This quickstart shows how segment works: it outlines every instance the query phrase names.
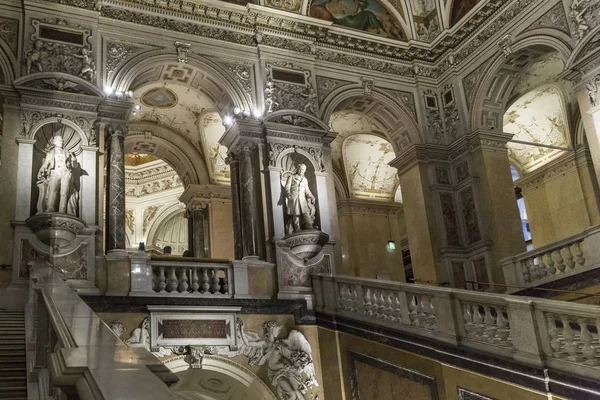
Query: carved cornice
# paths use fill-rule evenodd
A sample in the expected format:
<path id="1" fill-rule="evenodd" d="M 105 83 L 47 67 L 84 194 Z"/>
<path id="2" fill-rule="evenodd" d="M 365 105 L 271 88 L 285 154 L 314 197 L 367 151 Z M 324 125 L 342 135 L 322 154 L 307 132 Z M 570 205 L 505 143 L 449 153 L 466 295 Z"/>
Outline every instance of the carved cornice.
<path id="1" fill-rule="evenodd" d="M 539 186 L 559 177 L 568 172 L 587 164 L 593 168 L 591 153 L 588 149 L 582 147 L 573 152 L 566 154 L 555 160 L 526 175 L 517 181 L 516 180 L 516 185 L 521 188 L 524 193 L 535 189 Z"/>
<path id="2" fill-rule="evenodd" d="M 185 204 L 188 211 L 192 211 L 198 207 L 203 208 L 207 205 L 215 201 L 223 202 L 224 201 L 231 201 L 231 189 L 229 186 L 213 185 L 202 185 L 192 184 L 186 188 L 179 198 L 180 201 Z"/>
<path id="3" fill-rule="evenodd" d="M 344 214 L 368 214 L 387 215 L 385 216 L 393 215 L 400 211 L 404 208 L 401 203 L 387 202 L 370 200 L 354 199 L 344 199 L 337 202 L 338 213 L 341 215 Z"/>
<path id="4" fill-rule="evenodd" d="M 352 31 L 346 33 L 324 21 L 301 18 L 297 15 L 259 6 L 250 6 L 246 10 L 223 3 L 219 8 L 212 5 L 204 5 L 183 0 L 104 0 L 100 8 L 97 0 L 50 0 L 57 3 L 96 10 L 100 10 L 101 16 L 108 18 L 249 46 L 268 46 L 315 56 L 320 60 L 413 78 L 417 76 L 436 79 L 452 67 L 464 61 L 536 0 L 489 0 L 479 9 L 477 14 L 462 22 L 452 33 L 445 31 L 429 44 L 418 42 L 394 42 L 365 33 Z"/>

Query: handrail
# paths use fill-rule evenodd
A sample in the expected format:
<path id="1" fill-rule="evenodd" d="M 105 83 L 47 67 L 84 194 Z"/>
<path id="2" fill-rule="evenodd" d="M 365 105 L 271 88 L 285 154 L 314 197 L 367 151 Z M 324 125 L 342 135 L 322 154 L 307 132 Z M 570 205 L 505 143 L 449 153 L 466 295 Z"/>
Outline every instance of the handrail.
<path id="1" fill-rule="evenodd" d="M 26 322 L 29 326 L 27 330 L 32 335 L 27 339 L 35 344 L 35 356 L 33 362 L 29 362 L 31 379 L 38 382 L 40 393 L 58 392 L 75 394 L 83 400 L 102 400 L 120 398 L 125 392 L 130 400 L 143 400 L 151 398 L 170 399 L 178 399 L 164 383 L 173 383 L 178 380 L 157 358 L 143 348 L 130 348 L 113 333 L 86 304 L 49 266 L 36 264 L 31 275 L 29 303 L 26 308 L 32 311 L 32 318 Z"/>
<path id="2" fill-rule="evenodd" d="M 421 285 L 344 276 L 330 276 L 323 274 L 312 274 L 316 312 L 337 317 L 342 317 L 454 345 L 512 358 L 516 361 L 538 367 L 542 366 L 597 379 L 600 377 L 600 355 L 596 350 L 600 345 L 600 308 L 596 306 L 544 299 Z"/>

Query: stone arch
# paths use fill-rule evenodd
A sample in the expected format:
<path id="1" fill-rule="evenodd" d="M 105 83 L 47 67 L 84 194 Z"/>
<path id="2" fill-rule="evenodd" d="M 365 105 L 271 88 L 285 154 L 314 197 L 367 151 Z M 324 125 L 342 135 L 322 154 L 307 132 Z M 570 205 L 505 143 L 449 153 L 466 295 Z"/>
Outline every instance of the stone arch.
<path id="1" fill-rule="evenodd" d="M 370 95 L 366 95 L 363 86 L 356 85 L 355 87 L 345 86 L 334 91 L 325 98 L 321 107 L 321 119 L 328 124 L 333 112 L 344 109 L 361 111 L 356 107 L 368 108 L 370 116 L 386 129 L 385 136 L 392 145 L 397 155 L 408 145 L 422 143 L 416 118 L 416 111 L 394 99 L 388 94 L 376 88 L 373 89 Z"/>
<path id="2" fill-rule="evenodd" d="M 185 187 L 190 184 L 209 184 L 210 180 L 204 155 L 189 141 L 170 129 L 166 127 L 147 122 L 135 122 L 128 125 L 129 131 L 125 139 L 125 153 L 132 153 L 136 152 L 141 153 L 151 154 L 167 162 L 179 175 Z"/>
<path id="3" fill-rule="evenodd" d="M 154 219 L 150 225 L 148 229 L 148 233 L 146 237 L 146 242 L 147 246 L 152 246 L 159 230 L 162 224 L 185 210 L 185 206 L 181 202 L 176 202 L 169 205 L 165 208 L 159 211 L 158 215 Z"/>
<path id="4" fill-rule="evenodd" d="M 597 25 L 581 40 L 577 42 L 577 44 L 573 50 L 567 62 L 566 67 L 570 69 L 580 61 L 584 59 L 597 48 L 597 44 L 593 41 L 599 39 L 600 31 L 600 25 Z"/>
<path id="5" fill-rule="evenodd" d="M 8 85 L 12 84 L 15 79 L 16 75 L 16 67 L 18 63 L 6 42 L 0 39 L 0 84 L 4 84 Z"/>
<path id="6" fill-rule="evenodd" d="M 482 78 L 475 95 L 469 123 L 471 130 L 481 129 L 502 130 L 502 119 L 507 107 L 510 94 L 522 67 L 539 55 L 554 51 L 558 53 L 566 64 L 572 49 L 559 38 L 551 35 L 537 35 L 522 38 L 511 45 L 512 52 L 509 56 L 499 53 L 490 64 Z"/>
<path id="7" fill-rule="evenodd" d="M 270 388 L 255 374 L 247 368 L 227 358 L 211 355 L 204 355 L 202 361 L 201 368 L 192 369 L 183 356 L 176 357 L 163 361 L 164 365 L 180 377 L 180 382 L 171 387 L 174 393 L 180 398 L 186 400 L 206 399 L 200 395 L 210 396 L 212 390 L 204 385 L 199 385 L 197 392 L 188 386 L 189 375 L 195 381 L 204 374 L 227 384 L 234 389 L 227 398 L 234 400 L 242 399 L 251 400 L 277 400 L 277 398 Z M 195 391 L 198 395 L 193 395 Z M 179 389 L 183 386 L 184 390 Z"/>
<path id="8" fill-rule="evenodd" d="M 347 181 L 343 175 L 344 174 L 335 167 L 333 169 L 333 174 L 334 184 L 336 196 L 336 201 L 343 200 L 350 198 L 350 192 L 347 183 Z"/>
<path id="9" fill-rule="evenodd" d="M 66 81 L 70 81 L 78 86 L 71 92 L 66 92 L 55 90 L 56 92 L 69 96 L 79 96 L 82 94 L 97 98 L 92 100 L 85 98 L 84 102 L 97 103 L 105 98 L 105 94 L 95 85 L 77 76 L 62 72 L 36 72 L 19 78 L 14 81 L 14 85 L 18 88 L 24 87 L 27 88 L 46 88 L 41 84 L 48 79 L 62 79 Z"/>
<path id="10" fill-rule="evenodd" d="M 199 91 L 205 96 L 213 101 L 215 106 L 222 115 L 226 115 L 235 107 L 248 110 L 252 110 L 252 94 L 246 93 L 239 83 L 227 75 L 225 71 L 215 63 L 203 57 L 193 54 L 188 54 L 188 62 L 184 64 L 178 62 L 174 54 L 163 49 L 144 52 L 132 58 L 117 70 L 111 82 L 106 83 L 116 91 L 127 92 L 151 81 L 170 79 L 177 83 L 187 85 Z M 218 92 L 218 98 L 214 94 Z"/>

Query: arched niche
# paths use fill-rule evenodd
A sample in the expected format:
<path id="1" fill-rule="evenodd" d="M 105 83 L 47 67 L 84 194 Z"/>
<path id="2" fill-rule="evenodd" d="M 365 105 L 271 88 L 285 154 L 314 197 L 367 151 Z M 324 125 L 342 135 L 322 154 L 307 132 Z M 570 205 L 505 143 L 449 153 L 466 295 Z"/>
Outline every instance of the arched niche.
<path id="1" fill-rule="evenodd" d="M 269 388 L 258 376 L 248 369 L 233 361 L 219 356 L 205 355 L 202 360 L 201 368 L 190 368 L 189 364 L 184 360 L 184 356 L 179 356 L 163 361 L 163 364 L 178 376 L 179 382 L 170 388 L 180 400 L 206 400 L 210 399 L 249 400 L 277 400 L 277 398 Z"/>
<path id="2" fill-rule="evenodd" d="M 185 209 L 184 204 L 177 202 L 158 210 L 157 214 L 150 223 L 147 231 L 146 242 L 149 247 L 156 246 L 157 240 L 160 240 L 162 245 L 164 238 L 162 235 L 167 233 L 177 227 L 181 227 L 178 224 L 181 218 L 185 219 L 186 224 L 187 220 L 184 215 Z M 176 244 L 181 247 L 185 246 L 185 251 L 190 244 L 186 241 L 187 237 L 182 237 L 180 242 Z M 161 251 L 163 247 L 170 244 L 167 243 L 163 246 L 156 249 Z"/>
<path id="3" fill-rule="evenodd" d="M 31 174 L 31 192 L 30 215 L 34 215 L 40 212 L 45 212 L 49 207 L 53 211 L 60 211 L 61 196 L 66 196 L 66 213 L 82 218 L 82 180 L 95 172 L 84 169 L 84 149 L 81 147 L 87 145 L 87 138 L 79 126 L 71 121 L 57 118 L 49 118 L 37 122 L 32 127 L 32 137 L 35 141 L 33 147 Z M 64 157 L 66 169 L 63 173 L 70 176 L 61 181 L 54 172 L 56 161 L 54 157 Z M 62 147 L 66 153 L 58 155 L 53 141 L 59 136 L 62 140 Z M 55 187 L 61 192 L 51 199 L 48 192 Z M 68 182 L 69 188 L 63 188 L 64 182 Z M 55 203 L 49 205 L 48 201 Z"/>

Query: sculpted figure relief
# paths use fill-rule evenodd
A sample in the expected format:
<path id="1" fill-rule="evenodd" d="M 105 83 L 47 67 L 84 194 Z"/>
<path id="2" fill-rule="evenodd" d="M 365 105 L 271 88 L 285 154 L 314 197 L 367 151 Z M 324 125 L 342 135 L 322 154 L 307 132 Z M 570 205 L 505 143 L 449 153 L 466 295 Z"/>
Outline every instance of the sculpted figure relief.
<path id="1" fill-rule="evenodd" d="M 263 324 L 264 334 L 263 338 L 253 332 L 245 332 L 243 322 L 238 319 L 238 339 L 241 344 L 236 355 L 244 355 L 248 357 L 250 365 L 262 365 L 266 363 L 268 368 L 267 376 L 271 384 L 276 388 L 277 396 L 282 400 L 305 400 L 304 394 L 313 386 L 318 386 L 315 375 L 310 344 L 301 332 L 295 330 L 291 330 L 287 338 L 279 339 L 278 337 L 283 327 L 274 321 L 269 321 Z"/>
<path id="2" fill-rule="evenodd" d="M 47 153 L 39 170 L 37 176 L 37 185 L 39 189 L 39 196 L 37 206 L 37 213 L 50 212 L 57 212 L 66 213 L 73 215 L 77 215 L 77 206 L 79 198 L 79 194 L 74 185 L 73 174 L 73 170 L 77 162 L 75 156 L 63 148 L 63 140 L 61 136 L 54 136 L 51 142 L 53 146 Z"/>
<path id="3" fill-rule="evenodd" d="M 309 189 L 308 182 L 305 176 L 306 169 L 306 165 L 302 164 L 297 164 L 295 174 L 288 176 L 284 189 L 286 200 L 286 212 L 287 216 L 286 229 L 286 233 L 290 234 L 299 232 L 303 229 L 313 229 L 316 211 L 315 204 L 315 198 Z"/>

